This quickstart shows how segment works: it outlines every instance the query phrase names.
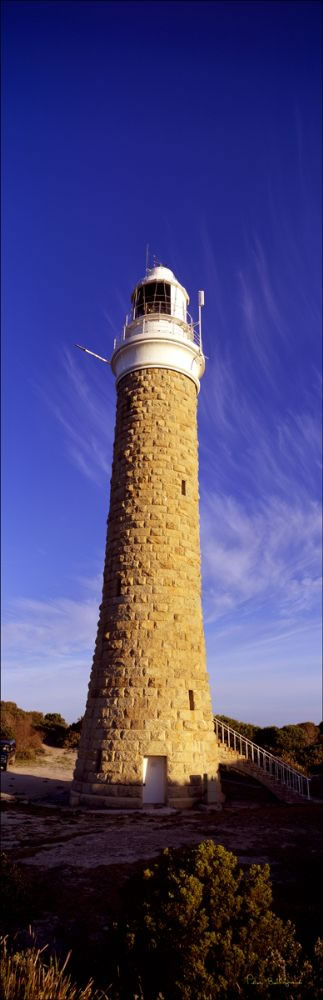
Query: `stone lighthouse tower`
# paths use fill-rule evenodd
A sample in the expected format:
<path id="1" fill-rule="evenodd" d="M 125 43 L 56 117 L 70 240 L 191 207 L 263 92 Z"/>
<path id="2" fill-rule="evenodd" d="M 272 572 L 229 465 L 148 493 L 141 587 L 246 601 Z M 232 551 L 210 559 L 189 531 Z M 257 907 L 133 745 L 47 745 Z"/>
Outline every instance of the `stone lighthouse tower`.
<path id="1" fill-rule="evenodd" d="M 111 363 L 117 390 L 117 409 L 102 601 L 85 715 L 70 803 L 113 808 L 166 804 L 180 808 L 190 807 L 195 801 L 215 801 L 220 795 L 217 777 L 217 750 L 205 656 L 201 600 L 198 474 L 197 397 L 205 365 L 199 335 L 187 314 L 188 294 L 168 268 L 158 266 L 151 269 L 133 291 L 131 319 L 124 328 L 122 340 L 115 342 Z"/>

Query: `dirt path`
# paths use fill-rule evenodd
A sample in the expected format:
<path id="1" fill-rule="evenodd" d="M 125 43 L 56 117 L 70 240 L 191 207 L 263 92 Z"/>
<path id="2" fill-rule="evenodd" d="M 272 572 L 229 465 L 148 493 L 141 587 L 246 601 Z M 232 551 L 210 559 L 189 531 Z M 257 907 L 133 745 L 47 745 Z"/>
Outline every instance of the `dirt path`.
<path id="1" fill-rule="evenodd" d="M 43 754 L 35 760 L 30 762 L 18 761 L 5 772 L 1 772 L 1 797 L 11 796 L 21 800 L 45 800 L 58 804 L 67 799 L 75 765 L 76 752 L 63 749 L 43 746 Z"/>

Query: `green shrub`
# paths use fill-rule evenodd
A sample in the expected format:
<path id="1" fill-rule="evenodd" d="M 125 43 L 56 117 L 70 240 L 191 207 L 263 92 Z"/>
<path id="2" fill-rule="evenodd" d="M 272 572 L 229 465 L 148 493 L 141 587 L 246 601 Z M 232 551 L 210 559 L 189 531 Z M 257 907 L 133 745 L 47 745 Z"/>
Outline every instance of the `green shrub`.
<path id="1" fill-rule="evenodd" d="M 246 738 L 254 742 L 255 740 L 255 733 L 258 731 L 258 727 L 250 723 L 246 723 L 223 715 L 215 716 L 221 723 L 221 721 L 240 734 Z"/>
<path id="2" fill-rule="evenodd" d="M 27 712 L 19 708 L 14 702 L 1 702 L 1 731 L 5 738 L 12 738 L 16 740 L 17 748 L 17 759 L 33 759 L 36 753 L 41 749 L 43 733 L 41 728 L 34 723 L 34 713 Z"/>
<path id="3" fill-rule="evenodd" d="M 313 995 L 315 977 L 311 963 L 301 967 L 301 947 L 295 940 L 295 930 L 290 922 L 285 923 L 271 911 L 272 895 L 268 866 L 252 865 L 245 874 L 241 871 L 233 854 L 209 841 L 176 854 L 165 850 L 157 863 L 145 871 L 129 904 L 127 924 L 123 928 L 118 962 L 122 971 L 120 995 L 125 1000 L 140 988 L 145 1000 L 208 1000 L 249 996 L 272 997 L 271 981 L 298 984 L 286 994 L 289 999 L 306 996 L 306 978 L 312 977 L 309 995 Z M 297 993 L 301 982 L 303 992 Z"/>
<path id="4" fill-rule="evenodd" d="M 216 717 L 240 734 L 274 755 L 278 757 L 297 770 L 307 774 L 318 771 L 323 763 L 323 740 L 320 731 L 320 727 L 311 722 L 306 722 L 295 725 L 287 725 L 280 728 L 276 726 L 258 727 L 252 724 L 239 721 L 223 715 Z"/>
<path id="5" fill-rule="evenodd" d="M 4 852 L 1 852 L 0 857 L 1 890 L 0 903 L 0 928 L 2 933 L 6 933 L 10 930 L 15 929 L 20 925 L 28 925 L 31 916 L 32 908 L 32 897 L 28 879 L 24 870 L 12 862 Z"/>
<path id="6" fill-rule="evenodd" d="M 81 716 L 76 722 L 71 724 L 68 728 L 64 740 L 64 746 L 68 749 L 77 749 L 78 745 L 79 745 L 82 726 L 84 716 Z"/>
<path id="7" fill-rule="evenodd" d="M 69 729 L 64 739 L 64 743 L 63 744 L 64 748 L 72 750 L 77 749 L 79 745 L 80 739 L 80 734 L 76 732 Z"/>
<path id="8" fill-rule="evenodd" d="M 15 731 L 13 726 L 6 717 L 1 717 L 0 734 L 0 739 L 15 739 Z"/>

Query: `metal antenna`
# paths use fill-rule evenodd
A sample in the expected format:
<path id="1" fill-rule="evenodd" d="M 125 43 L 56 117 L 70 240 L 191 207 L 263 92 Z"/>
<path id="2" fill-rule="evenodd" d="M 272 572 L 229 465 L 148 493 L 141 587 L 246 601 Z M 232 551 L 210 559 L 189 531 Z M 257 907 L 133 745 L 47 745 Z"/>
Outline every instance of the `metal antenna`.
<path id="1" fill-rule="evenodd" d="M 149 245 L 147 242 L 146 247 L 146 275 L 148 274 L 149 266 Z"/>
<path id="2" fill-rule="evenodd" d="M 198 292 L 198 296 L 199 318 L 199 328 L 200 346 L 200 350 L 202 354 L 202 329 L 201 312 L 202 308 L 204 305 L 204 292 L 205 291 L 201 290 Z"/>
<path id="3" fill-rule="evenodd" d="M 92 351 L 91 351 L 85 347 L 78 344 L 74 344 L 74 346 L 86 353 L 93 356 L 99 360 L 107 364 L 111 365 L 111 361 L 99 355 Z"/>

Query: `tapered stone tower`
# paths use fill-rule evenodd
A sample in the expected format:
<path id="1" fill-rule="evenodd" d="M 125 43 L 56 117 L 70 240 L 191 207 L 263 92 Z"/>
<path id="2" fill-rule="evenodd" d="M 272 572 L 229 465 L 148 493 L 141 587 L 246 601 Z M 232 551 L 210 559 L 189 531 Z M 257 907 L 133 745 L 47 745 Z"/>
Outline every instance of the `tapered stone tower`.
<path id="1" fill-rule="evenodd" d="M 201 600 L 198 474 L 197 395 L 205 364 L 199 336 L 187 314 L 188 294 L 168 268 L 158 266 L 149 271 L 132 294 L 132 317 L 124 329 L 122 340 L 115 344 L 111 362 L 117 388 L 117 410 L 102 602 L 85 716 L 71 795 L 71 803 L 114 808 L 166 804 L 179 808 L 190 807 L 196 800 L 213 802 L 222 798 L 217 778 L 217 748 L 205 656 Z"/>

